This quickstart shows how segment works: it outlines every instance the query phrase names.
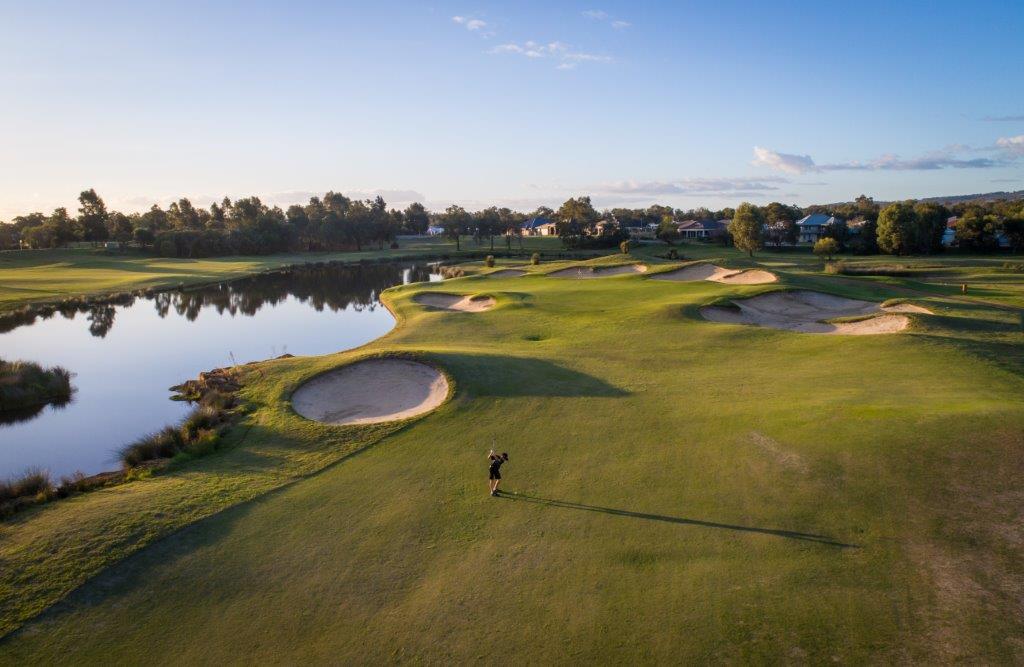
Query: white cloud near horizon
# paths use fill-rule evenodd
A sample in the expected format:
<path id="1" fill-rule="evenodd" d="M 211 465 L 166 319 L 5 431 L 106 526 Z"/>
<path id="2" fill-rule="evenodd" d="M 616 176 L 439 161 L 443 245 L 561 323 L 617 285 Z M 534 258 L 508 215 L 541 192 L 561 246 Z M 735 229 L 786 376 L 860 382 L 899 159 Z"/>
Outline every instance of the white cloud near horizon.
<path id="1" fill-rule="evenodd" d="M 689 178 L 670 180 L 637 181 L 627 180 L 599 184 L 589 188 L 590 191 L 603 194 L 656 196 L 661 195 L 698 195 L 763 193 L 779 190 L 778 185 L 791 183 L 788 178 L 776 176 L 766 177 L 704 178 Z"/>
<path id="2" fill-rule="evenodd" d="M 765 167 L 791 174 L 818 173 L 832 171 L 929 171 L 945 169 L 983 169 L 1005 166 L 1024 156 L 1024 134 L 1014 137 L 999 138 L 993 146 L 977 149 L 961 144 L 954 144 L 921 156 L 907 159 L 895 154 L 888 153 L 867 161 L 856 160 L 837 163 L 817 164 L 809 155 L 789 154 L 758 146 L 754 147 L 752 165 Z M 961 154 L 979 151 L 998 151 L 998 157 L 965 157 Z"/>
<path id="3" fill-rule="evenodd" d="M 751 164 L 755 166 L 764 166 L 791 174 L 800 174 L 818 170 L 812 158 L 808 155 L 787 154 L 761 147 L 754 146 L 754 158 Z"/>

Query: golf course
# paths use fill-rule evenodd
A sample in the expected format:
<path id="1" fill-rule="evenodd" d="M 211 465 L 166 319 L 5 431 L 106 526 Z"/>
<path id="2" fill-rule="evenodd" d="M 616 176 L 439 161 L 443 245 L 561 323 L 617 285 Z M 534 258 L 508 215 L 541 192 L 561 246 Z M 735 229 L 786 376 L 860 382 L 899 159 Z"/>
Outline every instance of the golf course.
<path id="1" fill-rule="evenodd" d="M 680 259 L 667 259 L 663 243 L 587 260 L 467 262 L 464 277 L 392 287 L 381 298 L 397 319 L 393 331 L 362 347 L 325 356 L 280 358 L 239 367 L 241 415 L 217 450 L 121 484 L 32 507 L 0 522 L 0 664 L 379 664 L 384 662 L 518 664 L 621 663 L 1021 663 L 1024 659 L 1024 336 L 1024 274 L 1000 257 L 855 258 L 857 272 L 830 273 L 808 252 L 762 252 L 754 256 L 708 244 L 683 244 Z M 0 296 L 11 309 L 37 298 L 175 284 L 190 270 L 196 282 L 288 264 L 292 257 L 197 261 L 152 259 L 145 271 L 114 257 L 95 287 L 42 266 L 11 266 Z M 487 453 L 509 453 L 498 497 L 486 493 Z M 886 324 L 866 327 L 850 327 L 873 317 Z"/>

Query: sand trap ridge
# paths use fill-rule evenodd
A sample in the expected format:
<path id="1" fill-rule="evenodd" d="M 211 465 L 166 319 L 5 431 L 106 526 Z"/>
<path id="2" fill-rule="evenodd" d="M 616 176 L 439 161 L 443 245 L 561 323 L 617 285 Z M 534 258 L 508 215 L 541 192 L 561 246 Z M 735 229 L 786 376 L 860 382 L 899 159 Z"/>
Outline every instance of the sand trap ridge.
<path id="1" fill-rule="evenodd" d="M 414 301 L 420 304 L 440 309 L 463 312 L 480 312 L 488 310 L 494 307 L 496 303 L 495 298 L 484 296 L 472 296 L 442 293 L 422 293 L 413 297 Z"/>
<path id="2" fill-rule="evenodd" d="M 293 409 L 307 419 L 334 424 L 369 424 L 404 419 L 428 412 L 444 402 L 448 393 L 448 382 L 441 372 L 427 364 L 403 359 L 372 359 L 354 363 L 314 378 L 301 386 L 292 396 Z"/>
<path id="3" fill-rule="evenodd" d="M 526 271 L 519 269 L 502 269 L 486 274 L 487 277 L 496 278 L 504 278 L 517 277 L 525 275 Z"/>
<path id="4" fill-rule="evenodd" d="M 883 307 L 873 302 L 852 299 L 811 291 L 794 291 L 774 292 L 732 302 L 735 307 L 711 306 L 702 308 L 700 312 L 706 319 L 720 323 L 747 324 L 806 333 L 861 335 L 892 333 L 904 330 L 909 324 L 909 319 L 900 312 L 931 313 L 927 309 L 909 304 L 899 304 L 889 307 Z M 846 322 L 827 322 L 826 320 L 858 316 L 864 319 Z"/>
<path id="5" fill-rule="evenodd" d="M 572 267 L 558 270 L 551 272 L 545 275 L 556 277 L 575 279 L 589 279 L 628 274 L 639 274 L 648 271 L 648 266 L 641 264 L 630 264 L 625 265 L 606 267 L 594 267 L 588 266 Z"/>
<path id="6" fill-rule="evenodd" d="M 741 270 L 728 269 L 708 263 L 701 262 L 693 264 L 671 271 L 654 275 L 650 279 L 659 280 L 687 282 L 705 280 L 730 284 L 764 284 L 778 281 L 773 273 L 761 269 Z"/>

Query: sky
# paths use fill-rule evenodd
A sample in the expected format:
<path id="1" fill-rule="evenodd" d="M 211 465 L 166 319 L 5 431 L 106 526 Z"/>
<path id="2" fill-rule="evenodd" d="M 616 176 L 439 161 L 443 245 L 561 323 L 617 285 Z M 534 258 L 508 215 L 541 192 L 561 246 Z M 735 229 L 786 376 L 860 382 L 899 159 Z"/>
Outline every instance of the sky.
<path id="1" fill-rule="evenodd" d="M 68 2 L 0 0 L 0 219 L 63 205 L 74 211 L 78 192 L 94 187 L 112 208 L 131 212 L 186 196 L 201 205 L 220 198 L 254 195 L 282 207 L 334 189 L 359 198 L 380 194 L 394 207 L 417 200 L 436 210 L 456 202 L 472 209 L 494 204 L 525 210 L 589 194 L 597 207 L 667 205 L 684 208 L 778 201 L 803 205 L 849 200 L 863 193 L 881 200 L 1024 189 L 1024 2 L 728 2 L 398 2 Z"/>

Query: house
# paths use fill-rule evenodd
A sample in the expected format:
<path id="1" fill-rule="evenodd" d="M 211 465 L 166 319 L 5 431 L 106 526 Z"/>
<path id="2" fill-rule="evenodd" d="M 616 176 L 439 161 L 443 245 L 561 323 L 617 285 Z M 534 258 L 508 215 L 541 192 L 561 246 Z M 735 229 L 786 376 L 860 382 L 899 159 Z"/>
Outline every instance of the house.
<path id="1" fill-rule="evenodd" d="M 438 236 L 444 234 L 444 228 L 440 226 L 432 225 L 428 227 L 426 232 L 428 236 Z"/>
<path id="2" fill-rule="evenodd" d="M 557 235 L 557 231 L 556 224 L 546 217 L 538 216 L 526 222 L 523 226 L 523 233 L 529 236 L 553 236 Z"/>
<path id="3" fill-rule="evenodd" d="M 804 217 L 796 222 L 799 230 L 799 234 L 798 241 L 802 243 L 814 243 L 825 235 L 830 228 L 836 225 L 846 225 L 843 219 L 818 213 L 815 213 Z"/>
<path id="4" fill-rule="evenodd" d="M 626 229 L 631 240 L 651 240 L 656 239 L 657 225 L 649 224 L 644 226 L 634 227 L 627 227 Z"/>
<path id="5" fill-rule="evenodd" d="M 618 221 L 613 216 L 612 218 L 599 221 L 596 225 L 596 233 L 600 236 L 611 235 L 617 232 L 620 226 Z"/>
<path id="6" fill-rule="evenodd" d="M 955 246 L 956 241 L 956 224 L 958 220 L 958 216 L 952 216 L 947 218 L 946 225 L 941 241 L 942 246 L 947 248 Z"/>
<path id="7" fill-rule="evenodd" d="M 726 234 L 729 220 L 705 220 L 701 221 L 693 220 L 686 220 L 678 224 L 677 228 L 680 234 L 683 239 L 702 239 L 707 240 L 722 236 Z"/>

